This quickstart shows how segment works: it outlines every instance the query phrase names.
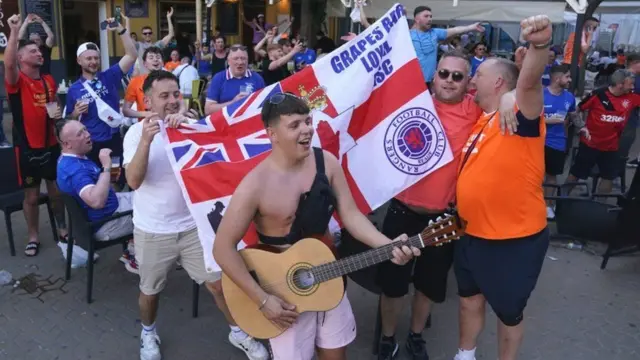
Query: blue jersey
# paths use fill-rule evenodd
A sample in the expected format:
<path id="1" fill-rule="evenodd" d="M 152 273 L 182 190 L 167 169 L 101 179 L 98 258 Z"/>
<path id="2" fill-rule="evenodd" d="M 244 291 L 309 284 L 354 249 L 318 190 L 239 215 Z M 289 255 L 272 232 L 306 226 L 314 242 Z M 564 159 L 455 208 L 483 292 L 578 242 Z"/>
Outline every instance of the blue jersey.
<path id="1" fill-rule="evenodd" d="M 560 95 L 553 95 L 546 86 L 544 89 L 544 112 L 545 118 L 554 117 L 566 117 L 568 113 L 574 112 L 576 111 L 575 102 L 575 96 L 565 89 Z M 546 138 L 545 145 L 556 150 L 565 151 L 566 149 L 566 136 L 564 123 L 547 125 Z"/>

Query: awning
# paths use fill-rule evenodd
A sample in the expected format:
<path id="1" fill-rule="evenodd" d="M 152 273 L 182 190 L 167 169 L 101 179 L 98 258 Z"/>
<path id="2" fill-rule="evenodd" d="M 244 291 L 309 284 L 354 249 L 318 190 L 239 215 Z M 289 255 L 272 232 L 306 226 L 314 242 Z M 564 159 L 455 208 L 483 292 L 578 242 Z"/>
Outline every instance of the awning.
<path id="1" fill-rule="evenodd" d="M 530 16 L 545 14 L 550 18 L 553 23 L 563 23 L 566 3 L 562 1 L 493 1 L 459 0 L 458 7 L 453 7 L 453 0 L 431 0 L 426 2 L 422 0 L 404 0 L 400 2 L 405 6 L 409 18 L 413 18 L 413 11 L 417 6 L 426 5 L 432 9 L 434 22 L 463 21 L 478 22 L 483 21 L 496 23 L 515 22 L 519 23 L 523 19 Z M 368 17 L 378 18 L 385 14 L 394 4 L 401 1 L 375 0 L 363 9 Z M 327 16 L 343 17 L 346 9 L 340 0 L 328 0 L 327 5 Z"/>

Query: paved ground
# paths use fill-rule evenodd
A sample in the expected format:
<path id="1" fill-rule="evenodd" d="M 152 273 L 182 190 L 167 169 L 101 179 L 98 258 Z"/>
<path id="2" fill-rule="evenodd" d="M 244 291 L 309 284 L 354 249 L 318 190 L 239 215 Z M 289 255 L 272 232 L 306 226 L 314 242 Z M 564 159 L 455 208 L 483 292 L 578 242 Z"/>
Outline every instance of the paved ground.
<path id="1" fill-rule="evenodd" d="M 540 280 L 526 313 L 527 332 L 521 352 L 523 360 L 627 360 L 640 359 L 640 257 L 614 258 L 604 272 L 599 270 L 600 258 L 586 253 L 551 247 Z M 138 338 L 140 331 L 137 307 L 137 277 L 127 272 L 117 260 L 119 253 L 117 247 L 103 251 L 96 267 L 94 296 L 95 302 L 89 306 L 85 301 L 86 272 L 82 269 L 74 270 L 71 281 L 65 286 L 67 293 L 51 292 L 43 296 L 43 303 L 29 295 L 19 295 L 7 287 L 0 287 L 0 359 L 18 360 L 89 359 L 109 360 L 134 359 L 138 358 Z M 244 359 L 227 341 L 228 328 L 205 290 L 200 292 L 200 317 L 191 318 L 191 284 L 185 272 L 172 272 L 168 286 L 162 297 L 158 327 L 165 359 Z M 19 277 L 31 272 L 44 276 L 63 277 L 64 271 L 60 251 L 52 240 L 46 215 L 43 207 L 40 222 L 43 246 L 38 258 L 26 258 L 19 252 L 17 257 L 10 257 L 4 225 L 0 225 L 0 266 Z M 450 278 L 448 301 L 434 310 L 433 327 L 425 332 L 432 360 L 452 359 L 457 341 L 457 299 L 455 295 L 455 281 Z M 349 295 L 357 318 L 359 337 L 349 349 L 349 359 L 373 359 L 370 352 L 376 309 L 376 297 L 353 283 L 349 287 Z M 478 359 L 496 359 L 495 315 L 489 314 L 486 329 L 480 339 Z M 22 212 L 12 216 L 19 251 L 24 245 L 26 230 Z M 408 325 L 408 313 L 405 309 L 398 335 L 404 340 Z"/>

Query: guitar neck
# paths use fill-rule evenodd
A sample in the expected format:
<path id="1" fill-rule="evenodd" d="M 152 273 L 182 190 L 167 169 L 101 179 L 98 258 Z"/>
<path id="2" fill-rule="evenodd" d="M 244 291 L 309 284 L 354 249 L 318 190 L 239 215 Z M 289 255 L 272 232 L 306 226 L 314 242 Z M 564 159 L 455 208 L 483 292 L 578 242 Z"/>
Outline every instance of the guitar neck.
<path id="1" fill-rule="evenodd" d="M 441 240 L 438 236 L 423 240 L 422 234 L 418 234 L 401 243 L 396 242 L 385 245 L 381 247 L 370 250 L 335 261 L 313 267 L 312 271 L 316 283 L 321 283 L 336 278 L 341 277 L 348 274 L 392 259 L 393 257 L 392 250 L 400 244 L 421 248 L 437 243 Z"/>

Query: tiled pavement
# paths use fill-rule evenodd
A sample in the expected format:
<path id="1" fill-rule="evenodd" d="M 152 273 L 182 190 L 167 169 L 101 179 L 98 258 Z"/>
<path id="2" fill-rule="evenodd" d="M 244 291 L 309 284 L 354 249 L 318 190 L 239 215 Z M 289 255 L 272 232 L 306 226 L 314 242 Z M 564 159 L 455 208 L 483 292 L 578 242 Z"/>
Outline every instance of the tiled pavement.
<path id="1" fill-rule="evenodd" d="M 640 257 L 613 258 L 605 271 L 599 270 L 600 258 L 586 253 L 551 247 L 538 284 L 525 315 L 527 328 L 520 360 L 625 360 L 640 359 Z M 83 269 L 74 270 L 71 281 L 65 286 L 67 293 L 51 292 L 43 296 L 44 304 L 28 295 L 19 295 L 7 287 L 0 287 L 0 359 L 17 360 L 73 360 L 77 359 L 122 360 L 137 359 L 140 328 L 138 321 L 136 276 L 127 272 L 118 261 L 119 249 L 115 247 L 101 252 L 101 257 L 96 266 L 94 296 L 95 302 L 89 305 L 85 301 L 85 273 Z M 162 295 L 158 327 L 165 359 L 244 359 L 227 341 L 228 328 L 205 290 L 200 291 L 200 316 L 196 319 L 191 318 L 191 283 L 183 271 L 171 273 L 167 289 Z M 20 252 L 27 234 L 22 213 L 13 214 L 14 229 L 19 256 L 10 257 L 4 225 L 0 225 L 0 269 L 6 269 L 18 277 L 31 272 L 55 278 L 65 276 L 60 251 L 52 241 L 45 211 L 42 207 L 40 226 L 43 245 L 37 258 L 26 258 Z M 435 308 L 432 328 L 424 332 L 432 360 L 452 359 L 457 341 L 457 304 L 454 279 L 450 278 L 448 301 Z M 349 347 L 349 359 L 374 359 L 370 352 L 376 308 L 376 297 L 351 282 L 349 296 L 355 312 L 359 334 L 354 344 Z M 478 359 L 496 359 L 495 315 L 489 314 L 486 329 L 480 339 Z M 408 325 L 408 312 L 406 307 L 397 334 L 404 340 Z"/>
<path id="2" fill-rule="evenodd" d="M 599 258 L 584 252 L 579 252 L 551 247 L 547 258 L 539 283 L 526 313 L 527 330 L 520 359 L 529 360 L 630 360 L 640 358 L 640 257 L 614 258 L 604 272 L 599 270 Z M 95 275 L 94 304 L 85 303 L 85 270 L 73 270 L 72 279 L 65 287 L 68 293 L 52 292 L 43 295 L 44 304 L 29 295 L 19 295 L 7 287 L 0 287 L 0 359 L 20 360 L 87 359 L 112 360 L 137 359 L 139 328 L 138 321 L 136 275 L 128 273 L 118 261 L 118 246 L 101 252 Z M 162 295 L 158 327 L 165 359 L 242 359 L 241 354 L 229 345 L 227 339 L 228 329 L 206 290 L 200 292 L 200 316 L 194 320 L 191 316 L 191 283 L 184 271 L 176 271 L 171 274 L 167 289 Z M 53 244 L 43 209 L 41 221 L 42 251 L 37 258 L 27 258 L 22 255 L 11 257 L 3 235 L 0 241 L 0 266 L 18 277 L 30 272 L 46 276 L 61 277 L 64 273 L 60 250 Z M 448 300 L 435 308 L 432 328 L 425 332 L 432 360 L 451 359 L 456 348 L 457 330 L 457 303 L 454 280 L 450 279 Z M 349 295 L 357 319 L 359 335 L 349 350 L 349 359 L 373 359 L 370 353 L 377 298 L 352 282 L 349 287 Z M 495 317 L 489 313 L 487 327 L 480 340 L 478 359 L 496 359 Z M 22 213 L 13 214 L 16 239 L 23 240 L 26 235 Z M 408 325 L 408 311 L 404 313 L 398 336 L 404 340 Z"/>

